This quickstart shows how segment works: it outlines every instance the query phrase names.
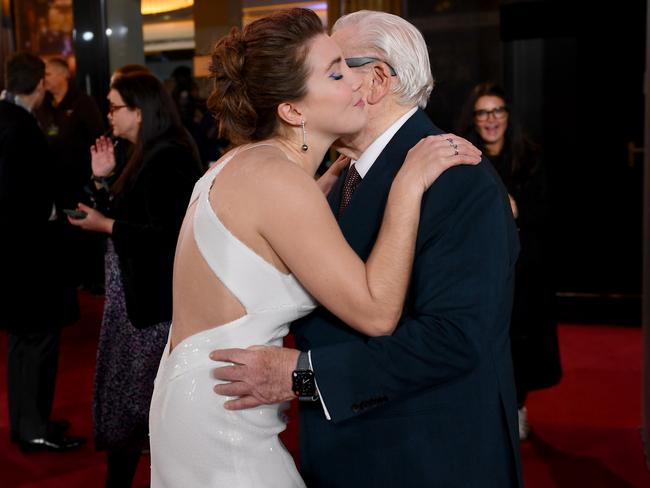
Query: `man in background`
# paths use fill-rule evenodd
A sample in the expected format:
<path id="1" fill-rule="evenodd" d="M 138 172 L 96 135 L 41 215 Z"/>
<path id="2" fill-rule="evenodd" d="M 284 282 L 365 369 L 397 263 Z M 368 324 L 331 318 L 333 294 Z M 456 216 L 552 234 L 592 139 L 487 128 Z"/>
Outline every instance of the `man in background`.
<path id="1" fill-rule="evenodd" d="M 41 59 L 29 53 L 19 53 L 8 59 L 6 66 L 6 89 L 0 97 L 0 226 L 2 232 L 0 250 L 0 327 L 8 329 L 8 398 L 11 440 L 19 443 L 24 452 L 43 450 L 62 451 L 80 447 L 84 442 L 84 438 L 72 438 L 63 435 L 70 425 L 66 422 L 50 422 L 55 387 L 61 326 L 78 318 L 78 303 L 74 287 L 64 285 L 67 262 L 60 260 L 52 179 L 53 171 L 46 141 L 32 112 L 42 101 L 45 93 L 44 78 L 45 66 Z"/>
<path id="2" fill-rule="evenodd" d="M 103 289 L 103 242 L 99 236 L 90 235 L 68 225 L 61 210 L 76 208 L 78 202 L 87 202 L 88 198 L 83 189 L 90 182 L 91 173 L 90 147 L 105 130 L 103 119 L 94 99 L 78 88 L 71 78 L 71 72 L 65 59 L 56 57 L 47 60 L 45 74 L 45 88 L 47 92 L 43 103 L 36 112 L 41 129 L 45 132 L 50 149 L 51 163 L 54 168 L 53 183 L 57 208 L 63 228 L 62 230 L 67 242 L 65 246 L 70 263 L 78 263 L 74 271 L 76 280 L 92 293 L 101 293 Z"/>

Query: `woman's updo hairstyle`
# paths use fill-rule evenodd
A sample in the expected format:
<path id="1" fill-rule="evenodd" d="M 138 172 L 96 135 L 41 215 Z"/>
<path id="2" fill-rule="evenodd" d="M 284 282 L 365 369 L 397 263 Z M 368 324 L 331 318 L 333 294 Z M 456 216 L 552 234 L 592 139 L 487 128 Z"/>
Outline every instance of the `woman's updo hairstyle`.
<path id="1" fill-rule="evenodd" d="M 309 70 L 306 62 L 308 42 L 320 34 L 324 34 L 325 30 L 319 17 L 310 9 L 294 8 L 278 12 L 257 20 L 248 25 L 241 31 L 236 27 L 217 43 L 213 51 L 210 70 L 214 79 L 214 88 L 208 99 L 208 107 L 216 118 L 221 136 L 236 144 L 262 140 L 274 135 L 278 125 L 277 108 L 281 103 L 302 98 L 306 95 Z"/>

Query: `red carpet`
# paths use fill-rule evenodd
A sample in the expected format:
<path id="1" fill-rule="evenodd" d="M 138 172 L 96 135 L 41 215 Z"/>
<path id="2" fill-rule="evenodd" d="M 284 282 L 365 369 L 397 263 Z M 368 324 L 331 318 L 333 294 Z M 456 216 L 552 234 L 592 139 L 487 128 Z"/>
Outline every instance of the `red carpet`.
<path id="1" fill-rule="evenodd" d="M 530 440 L 522 444 L 526 488 L 551 488 L 650 487 L 650 474 L 645 467 L 640 437 L 641 330 L 637 328 L 575 325 L 562 325 L 560 335 L 565 376 L 560 386 L 531 394 L 528 402 L 529 416 L 533 430 Z M 6 334 L 0 333 L 0 452 L 0 487 L 79 488 L 102 487 L 105 474 L 103 453 L 96 453 L 91 442 L 80 450 L 62 454 L 39 453 L 25 456 L 9 440 L 6 394 Z M 53 419 L 71 419 L 74 434 L 92 437 L 90 406 L 96 343 L 103 299 L 82 294 L 82 321 L 64 330 Z M 134 488 L 148 487 L 148 458 L 144 457 L 140 465 Z M 297 429 L 295 419 L 282 437 L 290 450 L 295 451 Z"/>

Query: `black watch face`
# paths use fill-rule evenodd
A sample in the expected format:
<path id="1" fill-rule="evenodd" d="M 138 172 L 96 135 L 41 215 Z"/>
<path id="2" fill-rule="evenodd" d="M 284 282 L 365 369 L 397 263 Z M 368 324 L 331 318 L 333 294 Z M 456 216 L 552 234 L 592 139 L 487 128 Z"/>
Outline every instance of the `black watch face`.
<path id="1" fill-rule="evenodd" d="M 307 370 L 299 370 L 293 372 L 292 379 L 292 388 L 297 397 L 311 397 L 315 395 L 315 388 L 314 375 L 313 371 Z"/>

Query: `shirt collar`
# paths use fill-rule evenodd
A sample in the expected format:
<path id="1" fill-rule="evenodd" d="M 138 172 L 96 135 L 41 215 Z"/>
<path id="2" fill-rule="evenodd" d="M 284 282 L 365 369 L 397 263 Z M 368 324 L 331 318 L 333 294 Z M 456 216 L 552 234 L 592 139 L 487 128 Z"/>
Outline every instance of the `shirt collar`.
<path id="1" fill-rule="evenodd" d="M 358 160 L 353 162 L 360 176 L 364 178 L 378 157 L 396 133 L 412 115 L 416 112 L 418 107 L 414 107 L 396 121 L 374 141 L 368 147 L 362 154 Z"/>
<path id="2" fill-rule="evenodd" d="M 33 113 L 31 109 L 28 105 L 24 103 L 20 96 L 6 90 L 3 90 L 0 94 L 0 100 L 6 101 L 15 105 L 21 107 L 31 113 Z"/>

